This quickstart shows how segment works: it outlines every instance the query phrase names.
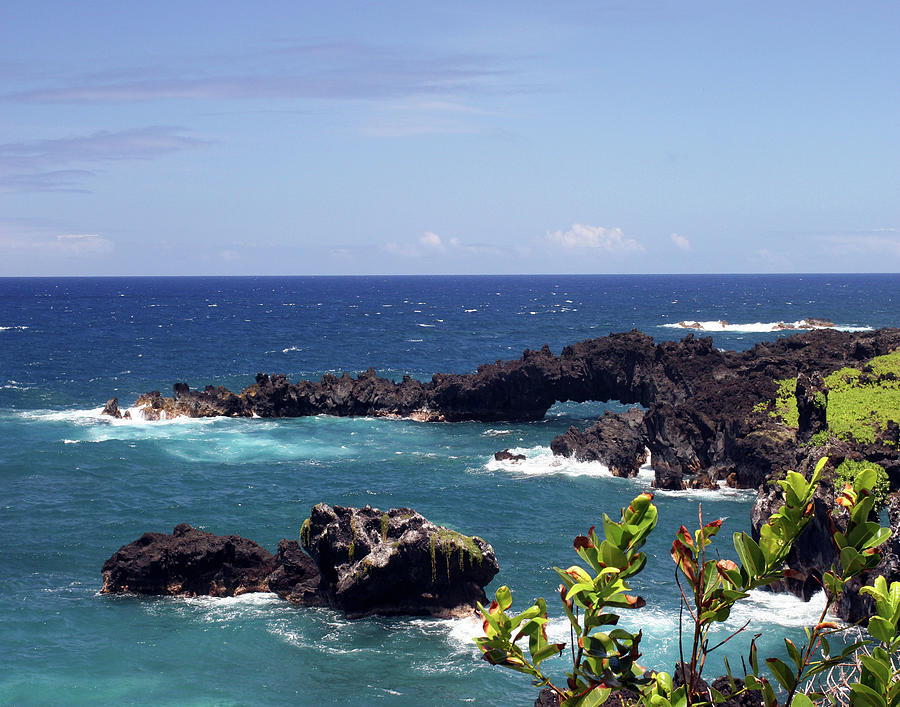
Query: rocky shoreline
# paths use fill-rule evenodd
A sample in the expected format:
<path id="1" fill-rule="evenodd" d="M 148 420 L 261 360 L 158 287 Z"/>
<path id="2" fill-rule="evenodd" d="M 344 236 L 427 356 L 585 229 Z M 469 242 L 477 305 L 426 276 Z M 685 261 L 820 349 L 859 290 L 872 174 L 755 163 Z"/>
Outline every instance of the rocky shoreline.
<path id="1" fill-rule="evenodd" d="M 785 581 L 781 588 L 807 598 L 832 560 L 825 512 L 834 496 L 833 473 L 842 461 L 877 463 L 885 471 L 890 492 L 900 492 L 900 427 L 891 420 L 866 441 L 836 437 L 827 430 L 828 391 L 824 377 L 844 367 L 854 368 L 858 379 L 893 386 L 898 375 L 867 369 L 867 361 L 900 348 L 900 328 L 851 333 L 824 328 L 759 344 L 744 352 L 717 350 L 710 339 L 689 335 L 680 341 L 655 343 L 652 338 L 636 330 L 573 344 L 555 356 L 546 345 L 539 351 L 526 350 L 520 359 L 483 365 L 471 374 L 435 374 L 429 383 L 405 377 L 398 383 L 377 376 L 372 368 L 356 377 L 326 375 L 319 381 L 289 382 L 284 375 L 257 374 L 255 383 L 236 394 L 222 387 L 195 391 L 178 382 L 170 398 L 156 391 L 140 396 L 136 404 L 146 419 L 221 416 L 289 417 L 315 415 L 403 417 L 426 421 L 517 421 L 541 419 L 555 401 L 612 401 L 641 405 L 623 413 L 608 412 L 584 431 L 573 427 L 549 443 L 555 454 L 604 463 L 617 476 L 635 476 L 649 451 L 657 489 L 716 488 L 721 484 L 760 490 L 753 516 L 756 526 L 774 510 L 773 480 L 789 469 L 801 471 L 823 456 L 829 456 L 831 473 L 823 487 L 819 522 L 810 526 L 788 563 L 800 579 Z M 867 608 L 854 592 L 838 609 L 843 619 L 856 620 Z M 884 575 L 900 579 L 900 547 L 885 553 Z M 778 408 L 780 396 L 789 396 L 796 419 L 787 423 Z M 896 535 L 900 533 L 900 512 L 894 495 L 889 516 Z M 505 449 L 494 458 L 514 464 L 523 460 Z M 114 417 L 122 416 L 116 399 L 111 399 L 103 412 Z M 333 585 L 330 602 L 337 603 L 339 576 L 330 569 Z M 318 560 L 331 555 L 314 544 L 306 548 Z M 296 550 L 285 547 L 285 557 Z"/>
<path id="2" fill-rule="evenodd" d="M 315 415 L 402 417 L 425 421 L 538 421 L 556 401 L 615 401 L 642 406 L 643 413 L 608 414 L 587 431 L 571 430 L 551 444 L 554 450 L 583 460 L 598 459 L 625 476 L 636 473 L 641 461 L 633 450 L 649 449 L 657 488 L 714 487 L 721 480 L 740 488 L 757 488 L 773 472 L 795 464 L 791 450 L 795 440 L 754 408 L 776 396 L 778 379 L 827 374 L 846 365 L 856 365 L 900 347 L 900 328 L 852 333 L 821 329 L 759 344 L 745 352 L 718 351 L 710 338 L 687 337 L 677 342 L 654 343 L 653 338 L 634 330 L 569 345 L 556 357 L 546 345 L 539 351 L 526 350 L 520 359 L 481 365 L 474 374 L 435 374 L 430 382 L 404 377 L 399 383 L 377 376 L 372 368 L 357 377 L 326 375 L 319 381 L 289 382 L 284 375 L 257 373 L 256 382 L 237 394 L 221 386 L 192 391 L 185 383 L 175 383 L 172 397 L 153 391 L 140 396 L 135 404 L 145 419 L 222 416 L 293 417 Z M 121 417 L 117 399 L 110 400 L 103 412 L 114 417 Z M 807 415 L 798 434 L 807 435 L 815 419 Z M 888 464 L 900 487 L 900 461 Z"/>

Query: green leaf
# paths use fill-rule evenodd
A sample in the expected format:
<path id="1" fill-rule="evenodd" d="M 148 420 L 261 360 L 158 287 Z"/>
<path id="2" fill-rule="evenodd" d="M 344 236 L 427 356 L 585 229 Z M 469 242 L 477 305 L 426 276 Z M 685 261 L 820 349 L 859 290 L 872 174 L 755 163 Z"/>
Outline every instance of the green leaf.
<path id="1" fill-rule="evenodd" d="M 891 529 L 886 527 L 878 526 L 876 532 L 858 549 L 863 550 L 878 547 L 884 543 L 891 537 L 892 533 Z"/>
<path id="2" fill-rule="evenodd" d="M 788 638 L 784 638 L 784 641 L 791 659 L 795 664 L 799 670 L 802 664 L 802 660 L 798 649 L 794 643 Z"/>
<path id="3" fill-rule="evenodd" d="M 607 635 L 603 633 L 598 633 L 591 636 L 582 636 L 579 642 L 585 652 L 592 656 L 596 657 L 603 658 L 618 654 L 614 641 Z"/>
<path id="4" fill-rule="evenodd" d="M 877 481 L 877 473 L 875 467 L 864 467 L 856 476 L 853 482 L 853 488 L 858 493 L 864 489 L 871 491 L 874 488 Z"/>
<path id="5" fill-rule="evenodd" d="M 797 693 L 793 698 L 790 704 L 793 707 L 814 707 L 813 701 L 806 695 L 802 693 Z"/>
<path id="6" fill-rule="evenodd" d="M 726 701 L 726 698 L 721 692 L 710 686 L 708 688 L 710 696 L 712 697 L 712 702 L 715 704 L 720 704 Z"/>
<path id="7" fill-rule="evenodd" d="M 896 636 L 896 624 L 893 624 L 880 616 L 871 616 L 868 626 L 868 631 L 881 642 L 888 643 Z"/>
<path id="8" fill-rule="evenodd" d="M 888 707 L 883 697 L 871 688 L 860 683 L 855 683 L 850 687 L 851 697 L 851 704 L 855 707 Z"/>
<path id="9" fill-rule="evenodd" d="M 563 651 L 566 645 L 565 643 L 557 643 L 555 644 L 548 644 L 537 651 L 532 653 L 532 662 L 536 665 L 545 659 L 557 656 Z"/>
<path id="10" fill-rule="evenodd" d="M 788 665 L 778 658 L 769 658 L 765 660 L 773 675 L 779 683 L 785 690 L 790 691 L 796 686 L 796 677 L 790 669 Z"/>
<path id="11" fill-rule="evenodd" d="M 861 655 L 860 660 L 865 670 L 868 670 L 878 681 L 883 686 L 887 686 L 890 681 L 891 667 L 889 662 L 886 664 L 872 656 L 865 655 Z"/>
<path id="12" fill-rule="evenodd" d="M 497 589 L 495 596 L 498 604 L 501 610 L 504 611 L 508 610 L 512 606 L 511 592 L 508 586 L 504 585 Z"/>
<path id="13" fill-rule="evenodd" d="M 743 566 L 747 569 L 751 576 L 758 576 L 762 574 L 765 568 L 765 560 L 762 551 L 755 541 L 745 532 L 738 532 L 733 535 L 733 542 Z"/>
<path id="14" fill-rule="evenodd" d="M 620 569 L 624 569 L 629 565 L 628 560 L 623 551 L 605 539 L 600 546 L 600 560 L 606 566 L 615 567 Z"/>
<path id="15" fill-rule="evenodd" d="M 859 572 L 864 565 L 864 561 L 860 553 L 853 548 L 848 546 L 841 549 L 840 554 L 840 561 L 843 572 L 843 576 L 845 579 Z"/>
<path id="16" fill-rule="evenodd" d="M 761 681 L 764 704 L 768 707 L 777 707 L 777 700 L 771 684 L 766 680 Z"/>
<path id="17" fill-rule="evenodd" d="M 756 644 L 756 637 L 751 641 L 749 658 L 752 670 L 753 675 L 756 676 L 759 674 L 758 651 Z"/>
<path id="18" fill-rule="evenodd" d="M 606 688 L 596 687 L 572 704 L 578 707 L 596 707 L 604 703 L 608 698 L 612 691 L 610 688 Z"/>

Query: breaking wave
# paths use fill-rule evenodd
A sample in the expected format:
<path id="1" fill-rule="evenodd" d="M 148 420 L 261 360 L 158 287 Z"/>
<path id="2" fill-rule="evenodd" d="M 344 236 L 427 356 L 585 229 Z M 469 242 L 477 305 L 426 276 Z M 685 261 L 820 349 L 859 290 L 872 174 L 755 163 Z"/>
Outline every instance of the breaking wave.
<path id="1" fill-rule="evenodd" d="M 853 326 L 837 325 L 821 320 L 802 319 L 794 322 L 760 322 L 736 324 L 723 320 L 701 321 L 683 320 L 676 323 L 660 324 L 661 328 L 677 329 L 691 331 L 716 332 L 762 333 L 768 333 L 780 331 L 796 331 L 820 329 L 833 329 L 848 332 L 870 331 L 874 328 L 867 326 Z"/>

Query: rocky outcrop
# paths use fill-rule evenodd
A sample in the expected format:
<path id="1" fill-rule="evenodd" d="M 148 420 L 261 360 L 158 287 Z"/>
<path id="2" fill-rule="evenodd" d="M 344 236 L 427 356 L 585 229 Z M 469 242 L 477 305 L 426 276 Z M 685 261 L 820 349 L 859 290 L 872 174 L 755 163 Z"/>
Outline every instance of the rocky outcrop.
<path id="1" fill-rule="evenodd" d="M 492 547 L 479 537 L 470 537 L 432 523 L 411 509 L 395 509 L 385 512 L 367 506 L 360 509 L 318 504 L 301 530 L 301 543 L 315 561 L 324 579 L 328 601 L 352 618 L 374 614 L 423 614 L 439 616 L 471 615 L 476 602 L 486 602 L 484 588 L 499 570 Z"/>
<path id="2" fill-rule="evenodd" d="M 513 453 L 508 448 L 494 453 L 494 459 L 497 461 L 508 461 L 512 463 L 520 463 L 526 459 L 525 454 Z"/>
<path id="3" fill-rule="evenodd" d="M 306 606 L 329 606 L 327 591 L 320 572 L 313 559 L 303 551 L 296 540 L 281 539 L 274 560 L 275 569 L 267 578 L 268 589 L 283 599 Z"/>
<path id="4" fill-rule="evenodd" d="M 115 397 L 108 400 L 101 413 L 103 415 L 107 415 L 116 419 L 121 419 L 123 416 L 118 405 L 118 398 Z"/>
<path id="5" fill-rule="evenodd" d="M 613 475 L 621 477 L 634 477 L 646 459 L 645 437 L 642 433 L 643 411 L 637 407 L 623 413 L 605 412 L 596 424 L 582 431 L 572 425 L 566 433 L 555 438 L 551 443 L 551 449 L 555 455 L 570 457 L 583 462 L 599 462 L 608 467 Z"/>
<path id="6" fill-rule="evenodd" d="M 814 435 L 828 429 L 827 415 L 827 404 L 828 392 L 822 375 L 818 372 L 813 372 L 810 376 L 803 372 L 798 376 L 795 393 L 798 407 L 798 422 L 797 439 L 802 442 L 808 442 Z"/>
<path id="7" fill-rule="evenodd" d="M 254 542 L 234 535 L 218 536 L 181 523 L 171 534 L 147 533 L 117 551 L 104 563 L 102 592 L 181 596 L 232 596 L 252 592 L 275 592 L 279 597 L 303 606 L 325 606 L 342 610 L 350 619 L 373 614 L 455 616 L 473 613 L 476 602 L 486 600 L 484 589 L 499 569 L 492 547 L 479 537 L 470 537 L 432 523 L 411 509 L 403 508 L 383 512 L 368 506 L 360 509 L 318 504 L 301 529 L 301 542 L 282 539 L 274 556 Z"/>
<path id="8" fill-rule="evenodd" d="M 256 382 L 237 395 L 222 387 L 192 391 L 183 383 L 176 384 L 172 398 L 155 391 L 141 396 L 137 403 L 148 420 L 183 415 L 197 417 L 217 415 L 275 417 L 315 415 L 406 417 L 424 421 L 523 421 L 540 419 L 556 401 L 617 401 L 627 404 L 638 403 L 646 409 L 640 432 L 657 471 L 656 487 L 679 488 L 686 485 L 710 485 L 728 476 L 735 486 L 756 487 L 774 470 L 783 470 L 785 448 L 796 443 L 796 432 L 773 423 L 755 406 L 776 396 L 775 380 L 807 375 L 803 385 L 803 434 L 810 436 L 821 427 L 821 392 L 816 386 L 820 376 L 847 365 L 855 365 L 900 346 L 900 329 L 848 333 L 826 328 L 767 342 L 741 353 L 717 350 L 709 338 L 698 339 L 690 335 L 680 341 L 655 344 L 652 338 L 635 330 L 569 345 L 556 357 L 546 345 L 538 351 L 526 350 L 520 359 L 486 364 L 469 374 L 436 374 L 425 383 L 405 376 L 399 383 L 379 377 L 372 368 L 356 377 L 327 375 L 319 381 L 290 382 L 282 375 L 257 374 Z M 569 439 L 556 445 L 568 454 L 590 456 L 599 432 L 569 435 Z M 620 466 L 623 471 L 631 468 L 626 459 Z M 605 421 L 615 427 L 617 417 Z"/>
<path id="9" fill-rule="evenodd" d="M 189 596 L 205 595 L 216 596 L 233 596 L 250 592 L 268 591 L 267 577 L 275 569 L 274 558 L 269 552 L 254 542 L 235 535 L 219 536 L 194 528 L 187 524 L 177 525 L 172 534 L 146 533 L 137 540 L 121 548 L 104 563 L 102 570 L 103 584 L 101 592 L 110 593 L 132 592 L 141 594 Z"/>

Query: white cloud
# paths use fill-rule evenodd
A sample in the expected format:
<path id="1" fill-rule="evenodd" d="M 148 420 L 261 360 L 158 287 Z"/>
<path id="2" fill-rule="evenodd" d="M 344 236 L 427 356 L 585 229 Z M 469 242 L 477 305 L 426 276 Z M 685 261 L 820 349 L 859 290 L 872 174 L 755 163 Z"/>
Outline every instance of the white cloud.
<path id="1" fill-rule="evenodd" d="M 443 242 L 439 235 L 430 231 L 426 231 L 419 239 L 419 243 L 426 247 L 435 249 L 444 252 L 447 250 L 447 246 Z M 453 241 L 459 242 L 455 239 L 451 239 L 450 244 L 454 245 Z"/>
<path id="2" fill-rule="evenodd" d="M 675 246 L 680 249 L 686 251 L 691 251 L 691 244 L 688 238 L 684 237 L 677 233 L 672 233 L 670 237 Z"/>
<path id="3" fill-rule="evenodd" d="M 583 224 L 574 224 L 571 228 L 565 232 L 560 230 L 547 234 L 546 239 L 554 245 L 559 245 L 568 250 L 594 249 L 610 254 L 634 252 L 644 252 L 645 248 L 636 239 L 625 237 L 621 227 L 608 228 Z"/>
<path id="4" fill-rule="evenodd" d="M 502 253 L 501 249 L 494 245 L 483 243 L 467 243 L 462 241 L 457 237 L 445 238 L 432 231 L 426 231 L 415 242 L 399 243 L 395 241 L 383 243 L 380 247 L 383 251 L 395 255 L 412 258 L 420 258 L 430 256 L 439 253 L 457 257 L 468 257 L 472 256 L 481 257 L 497 256 Z"/>

